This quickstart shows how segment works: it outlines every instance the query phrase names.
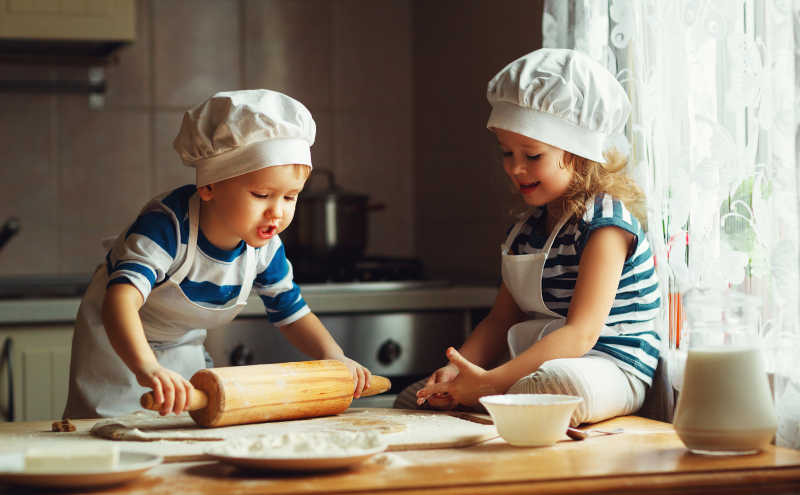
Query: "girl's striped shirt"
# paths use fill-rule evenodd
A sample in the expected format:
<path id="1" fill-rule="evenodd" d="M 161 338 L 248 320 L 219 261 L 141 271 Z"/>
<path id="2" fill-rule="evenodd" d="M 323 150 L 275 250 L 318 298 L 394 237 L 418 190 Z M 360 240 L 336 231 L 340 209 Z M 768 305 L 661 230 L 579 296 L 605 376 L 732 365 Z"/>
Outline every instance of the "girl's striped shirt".
<path id="1" fill-rule="evenodd" d="M 629 232 L 634 236 L 633 247 L 626 258 L 615 298 L 604 329 L 595 346 L 587 353 L 611 358 L 622 368 L 633 373 L 650 385 L 658 360 L 661 340 L 655 330 L 655 323 L 661 303 L 653 256 L 643 228 L 622 202 L 606 194 L 600 194 L 588 202 L 586 212 L 578 221 L 572 221 L 565 224 L 557 235 L 546 260 L 542 278 L 542 292 L 543 300 L 549 309 L 566 317 L 577 279 L 579 262 L 588 238 L 599 227 L 614 226 Z M 543 248 L 549 233 L 544 233 L 545 207 L 535 209 L 512 243 L 510 254 L 525 254 L 538 252 Z"/>

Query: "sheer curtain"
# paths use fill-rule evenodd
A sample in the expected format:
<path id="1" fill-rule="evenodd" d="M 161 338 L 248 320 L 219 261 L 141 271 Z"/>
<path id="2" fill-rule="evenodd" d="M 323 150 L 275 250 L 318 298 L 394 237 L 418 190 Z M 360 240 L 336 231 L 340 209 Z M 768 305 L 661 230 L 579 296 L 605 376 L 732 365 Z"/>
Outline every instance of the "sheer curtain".
<path id="1" fill-rule="evenodd" d="M 800 353 L 798 233 L 798 150 L 798 118 L 800 114 L 800 63 L 797 38 L 800 34 L 800 0 L 546 0 L 543 22 L 544 46 L 580 49 L 607 66 L 628 91 L 634 107 L 627 132 L 630 170 L 648 196 L 648 227 L 665 293 L 661 334 L 674 344 L 680 321 L 680 294 L 694 286 L 731 287 L 758 296 L 763 305 L 759 330 L 765 339 L 768 367 L 772 375 L 779 425 L 776 444 L 800 449 L 800 367 L 795 364 Z M 680 366 L 672 365 L 672 381 L 680 384 Z"/>

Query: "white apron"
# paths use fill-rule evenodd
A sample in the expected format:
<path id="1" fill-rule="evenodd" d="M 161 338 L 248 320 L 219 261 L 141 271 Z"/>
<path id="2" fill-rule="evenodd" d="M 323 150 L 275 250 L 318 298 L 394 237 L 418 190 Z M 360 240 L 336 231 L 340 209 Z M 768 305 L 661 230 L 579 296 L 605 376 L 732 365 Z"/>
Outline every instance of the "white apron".
<path id="1" fill-rule="evenodd" d="M 153 289 L 139 312 L 146 335 L 160 364 L 188 379 L 197 371 L 205 367 L 203 346 L 207 328 L 215 328 L 230 322 L 245 306 L 256 274 L 255 249 L 246 245 L 245 275 L 239 295 L 235 302 L 224 308 L 208 308 L 190 301 L 180 288 L 180 284 L 191 269 L 196 252 L 199 226 L 199 198 L 194 194 L 189 203 L 189 236 L 185 259 L 163 283 Z M 109 275 L 104 262 L 95 272 L 79 309 L 72 345 L 69 394 L 63 418 L 86 418 L 124 415 L 139 409 L 139 397 L 148 390 L 138 384 L 134 375 L 112 348 L 101 320 L 101 311 Z"/>
<path id="2" fill-rule="evenodd" d="M 507 335 L 510 355 L 512 359 L 538 341 L 545 335 L 563 326 L 567 319 L 546 307 L 542 295 L 542 276 L 545 263 L 556 236 L 566 222 L 568 215 L 563 216 L 551 233 L 542 249 L 535 253 L 515 255 L 509 254 L 512 243 L 533 212 L 532 210 L 513 227 L 505 241 L 501 246 L 502 268 L 502 279 L 514 300 L 522 311 L 535 314 L 546 318 L 536 318 L 521 322 L 510 327 Z"/>

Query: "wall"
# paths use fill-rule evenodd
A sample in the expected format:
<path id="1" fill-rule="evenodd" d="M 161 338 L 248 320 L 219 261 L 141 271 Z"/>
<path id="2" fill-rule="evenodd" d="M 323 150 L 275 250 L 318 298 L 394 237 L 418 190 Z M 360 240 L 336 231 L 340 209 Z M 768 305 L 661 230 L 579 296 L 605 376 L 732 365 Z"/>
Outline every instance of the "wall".
<path id="1" fill-rule="evenodd" d="M 485 96 L 487 82 L 505 65 L 522 55 L 540 47 L 543 0 L 507 0 L 491 2 L 483 0 L 419 0 L 414 3 L 414 68 L 416 171 L 416 250 L 423 259 L 432 277 L 455 281 L 497 283 L 500 276 L 499 246 L 511 222 L 512 188 L 501 167 L 496 141 L 485 127 L 490 108 Z"/>
<path id="2" fill-rule="evenodd" d="M 389 205 L 372 219 L 369 243 L 371 253 L 408 256 L 414 252 L 411 23 L 411 5 L 405 0 L 138 0 L 137 5 L 137 42 L 119 52 L 119 64 L 107 69 L 109 91 L 103 110 L 89 110 L 86 95 L 0 94 L 0 149 L 5 150 L 0 175 L 0 223 L 13 214 L 22 220 L 22 230 L 0 254 L 0 275 L 89 273 L 104 255 L 98 240 L 122 231 L 149 198 L 170 188 L 193 181 L 193 170 L 183 166 L 171 146 L 184 110 L 220 90 L 263 87 L 283 91 L 308 105 L 318 125 L 318 139 L 311 152 L 315 166 L 331 168 L 342 186 Z M 86 74 L 82 69 L 0 65 L 0 79 L 79 78 Z"/>
<path id="3" fill-rule="evenodd" d="M 368 250 L 371 254 L 421 257 L 430 277 L 463 282 L 497 282 L 499 275 L 498 246 L 509 224 L 510 188 L 497 160 L 496 146 L 485 126 L 489 108 L 485 98 L 486 83 L 504 64 L 541 45 L 542 0 L 137 0 L 137 43 L 119 52 L 119 64 L 107 69 L 109 90 L 103 110 L 89 110 L 86 95 L 0 94 L 0 149 L 5 150 L 0 175 L 0 222 L 14 214 L 22 219 L 23 231 L 0 252 L 0 275 L 88 273 L 104 256 L 98 240 L 122 231 L 149 197 L 194 179 L 192 170 L 183 166 L 171 146 L 184 110 L 220 90 L 263 87 L 284 91 L 307 104 L 318 123 L 318 139 L 311 152 L 315 165 L 331 168 L 342 186 L 388 205 L 386 209 L 371 214 Z M 0 79 L 83 77 L 82 69 L 0 66 Z"/>

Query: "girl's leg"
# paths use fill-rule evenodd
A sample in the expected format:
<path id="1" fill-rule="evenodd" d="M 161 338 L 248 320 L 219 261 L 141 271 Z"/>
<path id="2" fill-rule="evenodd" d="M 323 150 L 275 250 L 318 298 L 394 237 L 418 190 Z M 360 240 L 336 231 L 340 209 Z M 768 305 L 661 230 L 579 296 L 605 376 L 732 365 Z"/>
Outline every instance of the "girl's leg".
<path id="1" fill-rule="evenodd" d="M 643 403 L 647 386 L 642 380 L 622 370 L 612 361 L 596 356 L 585 356 L 578 358 L 557 359 L 545 362 L 537 371 L 519 380 L 508 390 L 509 394 L 519 393 L 562 394 L 580 396 L 583 400 L 574 413 L 570 422 L 571 427 L 584 423 L 594 423 L 617 416 L 630 414 L 638 410 Z"/>

